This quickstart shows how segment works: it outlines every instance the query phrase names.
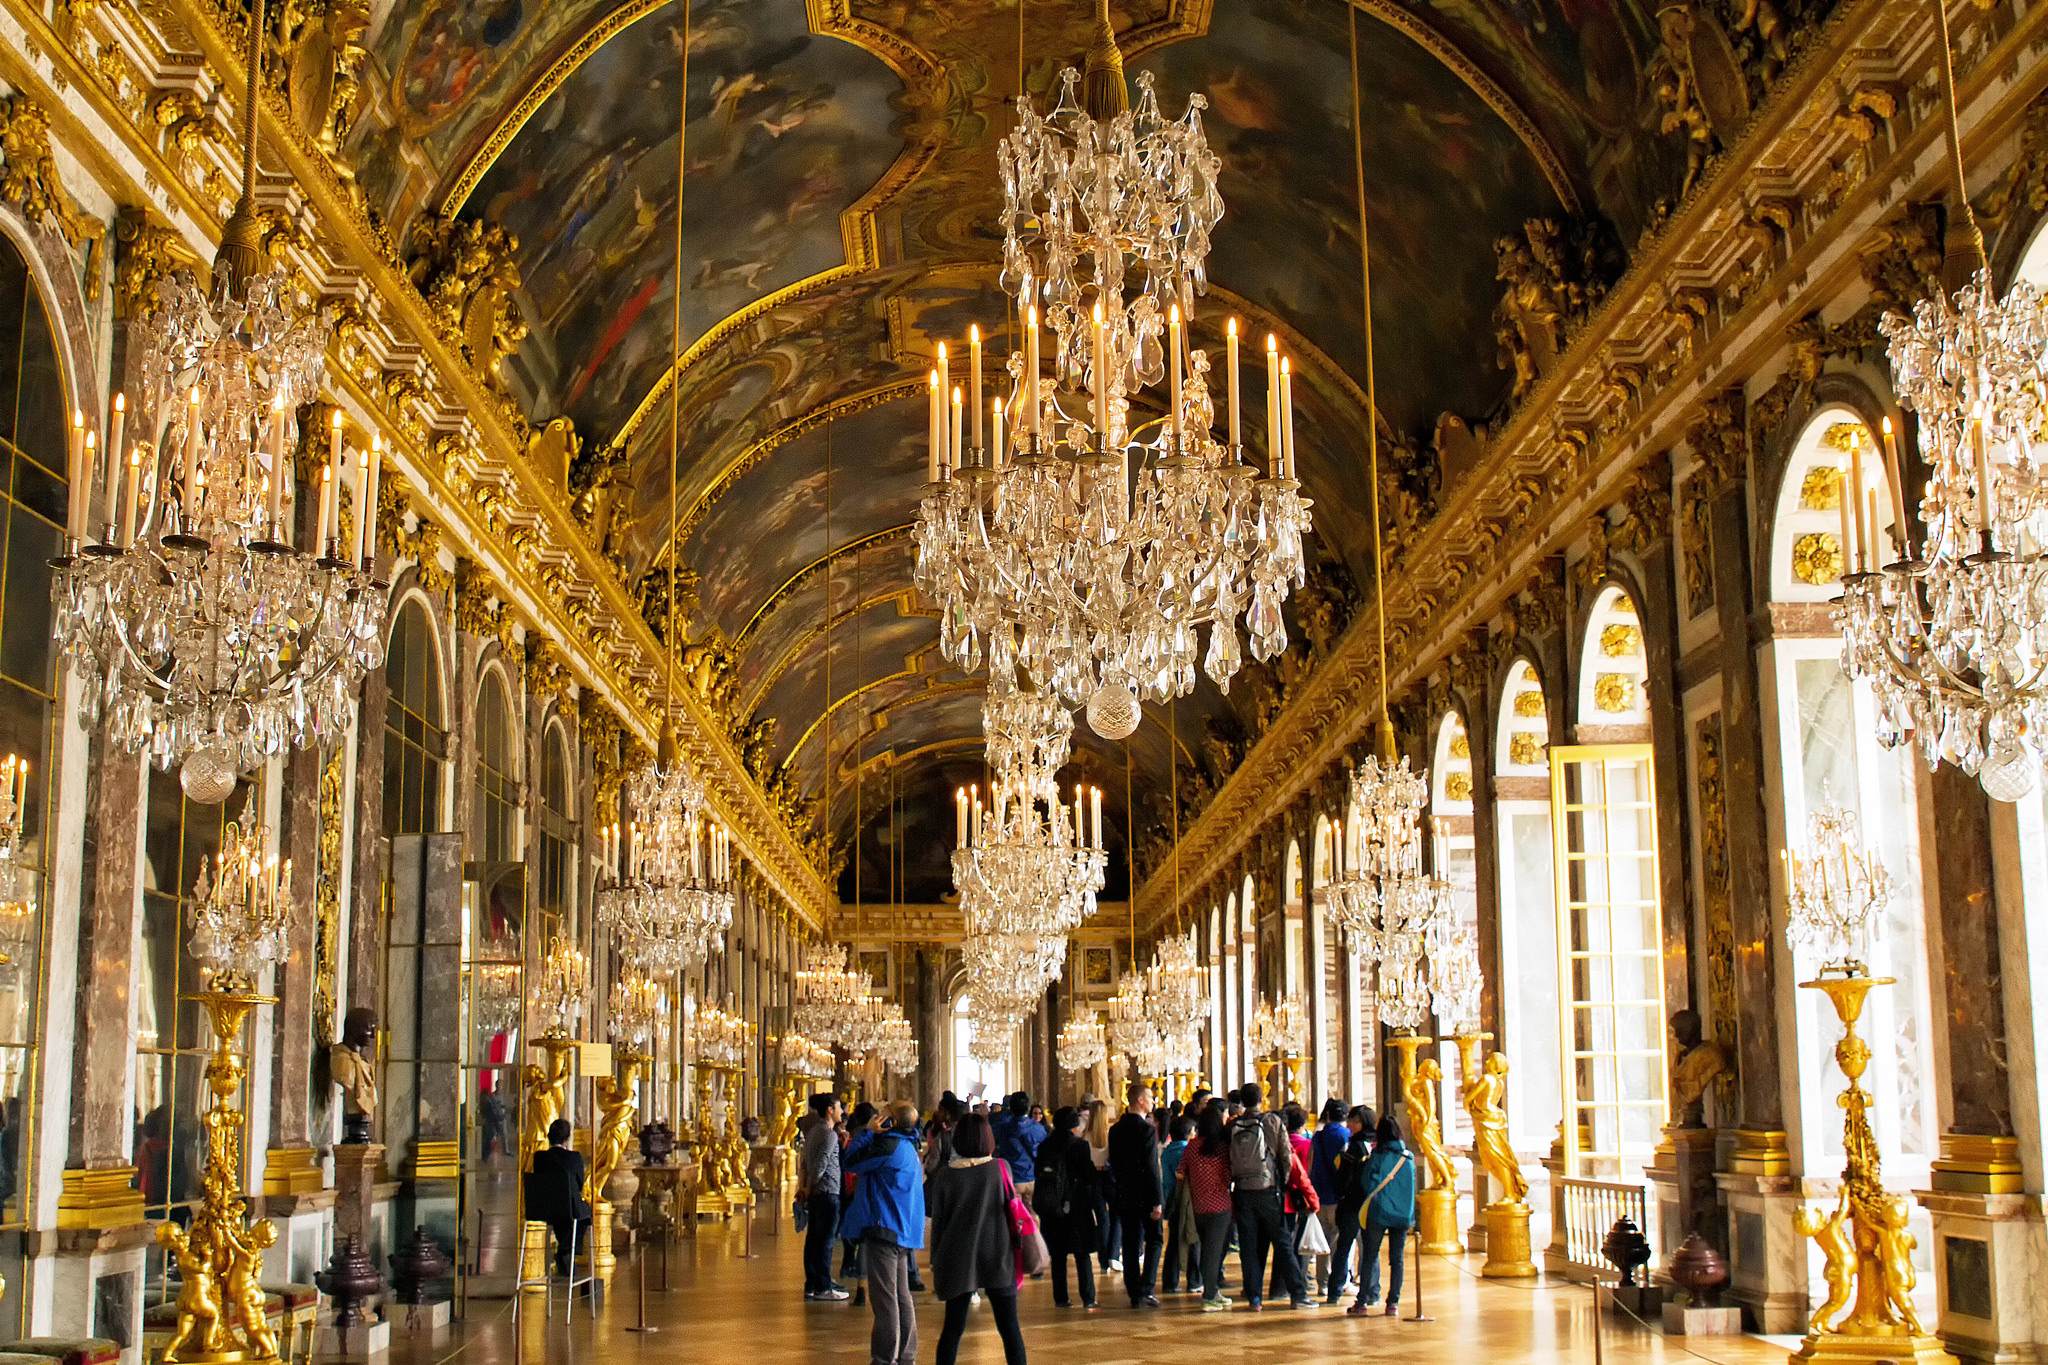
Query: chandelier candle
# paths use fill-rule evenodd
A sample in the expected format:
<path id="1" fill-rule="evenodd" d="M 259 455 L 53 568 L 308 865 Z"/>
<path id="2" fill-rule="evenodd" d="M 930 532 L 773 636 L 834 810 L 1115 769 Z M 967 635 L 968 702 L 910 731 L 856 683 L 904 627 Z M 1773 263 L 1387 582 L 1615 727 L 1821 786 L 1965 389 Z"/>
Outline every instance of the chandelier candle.
<path id="1" fill-rule="evenodd" d="M 1183 353 L 1182 320 L 1178 304 L 1173 304 L 1169 312 L 1170 365 L 1170 405 L 1174 455 L 1180 454 L 1184 446 L 1182 399 Z"/>
<path id="2" fill-rule="evenodd" d="M 123 506 L 119 545 L 124 550 L 133 548 L 137 510 L 140 493 L 141 461 L 141 447 L 139 446 L 129 454 L 125 501 Z"/>
<path id="3" fill-rule="evenodd" d="M 978 463 L 985 448 L 983 440 L 984 433 L 982 414 L 982 343 L 978 325 L 970 325 L 970 380 L 968 404 L 972 413 L 972 448 L 976 455 Z"/>
<path id="4" fill-rule="evenodd" d="M 1268 384 L 1266 407 L 1266 418 L 1268 442 L 1268 476 L 1274 478 L 1284 477 L 1284 458 L 1280 422 L 1281 366 L 1276 337 L 1269 333 L 1266 339 L 1266 361 Z"/>
<path id="5" fill-rule="evenodd" d="M 1239 333 L 1238 320 L 1232 316 L 1227 323 L 1228 438 L 1234 453 L 1241 450 Z"/>
<path id="6" fill-rule="evenodd" d="M 1882 432 L 1884 441 L 1886 469 L 1893 505 L 1894 524 L 1897 529 L 1897 542 L 1898 559 L 1904 561 L 1911 558 L 1911 542 L 1907 504 L 1904 497 L 1901 467 L 1894 427 L 1891 417 L 1887 415 L 1882 420 Z"/>
<path id="7" fill-rule="evenodd" d="M 939 483 L 939 472 L 943 424 L 939 394 L 939 371 L 935 368 L 929 372 L 928 391 L 928 443 L 927 484 Z"/>
<path id="8" fill-rule="evenodd" d="M 1291 364 L 1289 358 L 1282 358 L 1281 365 L 1280 404 L 1281 408 L 1282 477 L 1291 480 L 1295 478 L 1295 462 Z"/>

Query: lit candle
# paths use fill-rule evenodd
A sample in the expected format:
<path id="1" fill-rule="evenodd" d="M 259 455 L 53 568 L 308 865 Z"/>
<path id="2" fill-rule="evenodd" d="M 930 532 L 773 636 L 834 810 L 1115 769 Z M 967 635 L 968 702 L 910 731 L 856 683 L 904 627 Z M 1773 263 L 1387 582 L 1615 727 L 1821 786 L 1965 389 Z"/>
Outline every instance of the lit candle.
<path id="1" fill-rule="evenodd" d="M 941 342 L 938 348 L 937 367 L 938 385 L 941 398 L 941 464 L 949 462 L 957 466 L 957 456 L 948 455 L 957 448 L 957 415 L 948 411 L 946 406 L 954 389 L 950 379 L 950 365 L 948 349 L 945 343 Z"/>
<path id="2" fill-rule="evenodd" d="M 1875 557 L 1877 546 L 1877 492 L 1874 488 L 1867 491 L 1868 509 L 1869 542 L 1865 548 L 1866 559 L 1865 564 L 1866 570 L 1874 571 L 1879 565 Z"/>
<path id="3" fill-rule="evenodd" d="M 965 847 L 967 840 L 967 799 L 965 789 L 956 789 L 956 847 Z"/>
<path id="4" fill-rule="evenodd" d="M 957 385 L 952 389 L 951 412 L 950 469 L 962 468 L 963 414 L 963 393 Z"/>
<path id="5" fill-rule="evenodd" d="M 358 505 L 352 528 L 353 543 L 351 561 L 359 564 L 362 559 L 366 529 L 369 520 L 365 498 L 368 488 L 371 464 L 371 451 L 366 448 L 359 454 L 357 486 L 355 492 Z"/>
<path id="6" fill-rule="evenodd" d="M 982 343 L 978 325 L 970 324 L 970 383 L 968 402 L 973 415 L 972 448 L 977 452 L 985 450 L 982 411 Z"/>
<path id="7" fill-rule="evenodd" d="M 1073 823 L 1073 835 L 1076 845 L 1082 844 L 1084 831 L 1083 816 L 1083 802 L 1084 792 L 1082 787 L 1077 783 L 1074 794 Z"/>
<path id="8" fill-rule="evenodd" d="M 1281 398 L 1284 477 L 1292 480 L 1295 476 L 1294 424 L 1291 392 L 1291 362 L 1283 357 L 1281 364 Z"/>
<path id="9" fill-rule="evenodd" d="M 1026 310 L 1026 354 L 1025 365 L 1026 387 L 1026 421 L 1024 425 L 1035 442 L 1042 430 L 1039 396 L 1039 315 L 1035 305 Z"/>
<path id="10" fill-rule="evenodd" d="M 993 440 L 990 452 L 990 468 L 999 469 L 1002 463 L 1004 440 L 1003 408 L 1000 398 L 991 400 L 993 428 Z"/>
<path id="11" fill-rule="evenodd" d="M 1853 572 L 1850 504 L 1853 498 L 1847 469 L 1838 470 L 1840 481 L 1840 495 L 1838 499 L 1838 511 L 1840 522 L 1840 574 L 1844 579 Z"/>
<path id="12" fill-rule="evenodd" d="M 1233 316 L 1227 322 L 1227 369 L 1229 441 L 1234 450 L 1241 445 L 1239 346 L 1238 320 Z"/>
<path id="13" fill-rule="evenodd" d="M 139 444 L 129 455 L 126 499 L 122 514 L 121 546 L 125 549 L 133 545 L 140 492 L 141 458 L 141 448 Z"/>
<path id="14" fill-rule="evenodd" d="M 1277 348 L 1277 338 L 1269 333 L 1266 339 L 1266 354 L 1268 385 L 1267 401 L 1268 477 L 1281 477 L 1283 472 L 1279 398 L 1280 388 L 1280 360 Z"/>
<path id="15" fill-rule="evenodd" d="M 368 484 L 364 499 L 364 519 L 367 524 L 365 547 L 362 562 L 366 570 L 372 567 L 377 551 L 376 536 L 377 500 L 381 471 L 381 436 L 373 434 L 370 458 L 368 462 Z"/>
<path id="16" fill-rule="evenodd" d="M 1979 492 L 1979 507 L 1982 531 L 1986 538 L 1987 548 L 1995 516 L 1995 500 L 1991 478 L 1987 444 L 1984 437 L 1982 410 L 1973 415 L 1970 427 Z"/>
<path id="17" fill-rule="evenodd" d="M 87 474 L 83 467 L 84 449 L 84 413 L 77 409 L 70 429 L 67 451 L 67 468 L 69 481 L 68 532 L 75 537 L 83 537 L 88 495 Z"/>
<path id="18" fill-rule="evenodd" d="M 1171 420 L 1174 448 L 1177 453 L 1182 449 L 1183 437 L 1182 393 L 1183 345 L 1182 318 L 1178 303 L 1170 305 L 1168 322 Z"/>
<path id="19" fill-rule="evenodd" d="M 1107 397 L 1104 319 L 1102 306 L 1099 301 L 1093 306 L 1091 341 L 1091 385 L 1093 401 L 1092 417 L 1100 443 L 1106 448 L 1108 438 L 1107 427 Z"/>
<path id="20" fill-rule="evenodd" d="M 201 422 L 201 390 L 195 385 L 189 395 L 183 456 L 183 476 L 181 486 L 183 497 L 188 505 L 195 499 L 197 490 L 197 461 Z"/>
<path id="21" fill-rule="evenodd" d="M 1103 848 L 1102 827 L 1102 790 L 1098 787 L 1091 789 L 1092 823 L 1094 836 L 1092 847 Z"/>
<path id="22" fill-rule="evenodd" d="M 1869 533 L 1873 528 L 1866 525 L 1863 492 L 1865 487 L 1861 457 L 1860 432 L 1852 428 L 1849 440 L 1850 468 L 1850 485 L 1852 492 L 1855 542 L 1855 568 L 1859 573 L 1870 568 Z"/>
<path id="23" fill-rule="evenodd" d="M 1904 499 L 1902 470 L 1894 427 L 1890 416 L 1881 419 L 1887 472 L 1899 558 L 1904 559 L 1910 556 L 1909 511 Z"/>
<path id="24" fill-rule="evenodd" d="M 279 535 L 284 476 L 283 437 L 284 398 L 281 393 L 274 402 L 272 411 L 270 449 L 271 464 L 268 509 L 273 538 Z"/>
<path id="25" fill-rule="evenodd" d="M 936 368 L 929 371 L 928 386 L 928 446 L 927 483 L 938 483 L 942 434 L 938 380 L 938 372 Z"/>
<path id="26" fill-rule="evenodd" d="M 105 484 L 111 496 L 118 496 L 118 490 L 112 477 L 119 474 L 118 465 L 124 446 L 126 412 L 125 393 L 118 393 L 114 396 L 111 434 L 103 453 L 109 468 L 109 476 Z M 114 516 L 113 508 L 109 507 L 107 522 L 112 523 Z"/>
<path id="27" fill-rule="evenodd" d="M 84 436 L 84 449 L 83 458 L 87 481 L 81 491 L 78 525 L 81 532 L 85 531 L 89 513 L 88 509 L 92 482 L 92 474 L 97 458 L 97 432 L 87 431 Z"/>
<path id="28" fill-rule="evenodd" d="M 331 507 L 335 497 L 333 465 L 329 465 L 322 470 L 321 478 L 322 482 L 318 524 L 312 529 L 313 549 L 317 554 L 323 550 L 321 539 L 330 520 Z"/>
<path id="29" fill-rule="evenodd" d="M 17 783 L 16 798 L 16 810 L 18 814 L 24 812 L 26 808 L 26 789 L 30 765 L 25 758 L 19 762 L 16 774 Z"/>

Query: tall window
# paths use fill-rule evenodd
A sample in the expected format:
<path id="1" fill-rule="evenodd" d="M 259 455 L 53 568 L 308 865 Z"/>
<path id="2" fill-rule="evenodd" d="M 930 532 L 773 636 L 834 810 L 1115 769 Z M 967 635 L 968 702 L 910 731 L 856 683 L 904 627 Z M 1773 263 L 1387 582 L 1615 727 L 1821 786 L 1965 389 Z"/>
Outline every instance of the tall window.
<path id="1" fill-rule="evenodd" d="M 1545 1148 L 1562 1116 L 1555 890 L 1546 707 L 1542 681 L 1533 664 L 1522 658 L 1509 669 L 1495 729 L 1493 766 L 1498 877 L 1500 956 L 1504 969 L 1499 991 L 1506 1045 L 1514 1051 L 1517 1083 L 1509 1087 L 1507 1111 L 1516 1148 Z"/>
<path id="2" fill-rule="evenodd" d="M 985 1098 L 993 1103 L 1010 1092 L 1007 1061 L 987 1062 L 975 1058 L 970 1050 L 974 1030 L 971 1015 L 971 998 L 964 992 L 955 998 L 951 1017 L 952 1089 L 962 1099 Z"/>
<path id="3" fill-rule="evenodd" d="M 25 259 L 0 236 L 0 462 L 0 535 L 6 538 L 0 559 L 0 755 L 15 754 L 31 763 L 23 823 L 23 860 L 34 868 L 47 869 L 45 803 L 50 784 L 55 670 L 52 653 L 48 558 L 59 553 L 67 498 L 65 392 L 50 321 Z M 0 1272 L 6 1282 L 0 1322 L 23 1326 L 25 1210 L 30 1202 L 36 1128 L 31 1080 L 35 1070 L 42 979 L 44 878 L 38 877 L 30 898 L 0 910 L 0 1076 Z"/>
<path id="4" fill-rule="evenodd" d="M 1567 1046 L 1565 1151 L 1567 1176 L 1634 1179 L 1653 1152 L 1667 1107 L 1661 916 L 1657 868 L 1655 801 L 1650 744 L 1624 741 L 1551 750 L 1551 798 L 1558 892 L 1559 972 L 1567 993 L 1561 1027 Z M 1648 708 L 1641 628 L 1632 600 L 1611 586 L 1594 602 L 1582 662 L 1580 733 L 1647 734 Z"/>
<path id="5" fill-rule="evenodd" d="M 475 782 L 474 846 L 477 859 L 487 863 L 511 862 L 518 857 L 516 818 L 518 789 L 515 737 L 504 685 L 497 670 L 485 674 L 479 697 L 477 741 L 478 759 Z"/>
<path id="6" fill-rule="evenodd" d="M 429 616 L 416 599 L 403 605 L 392 630 L 386 670 L 389 696 L 386 721 L 383 825 L 385 834 L 426 833 L 440 828 L 441 769 L 446 753 L 439 657 Z"/>
<path id="7" fill-rule="evenodd" d="M 1223 935 L 1221 949 L 1223 991 L 1217 1008 L 1222 1021 L 1223 1045 L 1218 1062 L 1225 1087 L 1234 1087 L 1243 1081 L 1242 1045 L 1246 1022 L 1239 1014 L 1240 990 L 1238 984 L 1240 973 L 1240 957 L 1238 943 L 1237 898 L 1231 895 L 1223 908 Z"/>
<path id="8" fill-rule="evenodd" d="M 1329 916 L 1326 888 L 1334 877 L 1336 827 L 1326 815 L 1316 817 L 1312 859 L 1313 878 L 1309 898 L 1309 912 L 1314 930 L 1314 957 L 1310 971 L 1312 1017 L 1316 1021 L 1313 1064 L 1316 1092 L 1323 1098 L 1340 1093 L 1349 1100 L 1358 1093 L 1348 1078 L 1339 1075 L 1336 1062 L 1347 1050 L 1343 1011 L 1344 992 L 1337 931 Z"/>
<path id="9" fill-rule="evenodd" d="M 1224 979 L 1225 959 L 1221 941 L 1223 923 L 1221 907 L 1212 904 L 1208 915 L 1205 950 L 1209 997 L 1212 1003 L 1207 1023 L 1208 1043 L 1208 1079 L 1213 1090 L 1223 1088 L 1226 1069 L 1224 1044 L 1227 1037 L 1227 992 Z"/>
<path id="10" fill-rule="evenodd" d="M 1453 913 L 1476 940 L 1478 911 L 1473 817 L 1473 768 L 1469 737 L 1461 716 L 1449 711 L 1437 728 L 1431 772 L 1431 816 L 1432 858 L 1439 875 L 1449 883 Z M 1470 1122 L 1459 1099 L 1459 1086 L 1454 1067 L 1449 1067 L 1438 1102 L 1446 1141 L 1469 1142 Z M 1439 1021 L 1443 1027 L 1476 1026 L 1477 1019 L 1461 1021 Z"/>
<path id="11" fill-rule="evenodd" d="M 1257 921 L 1254 904 L 1254 883 L 1248 876 L 1242 885 L 1238 901 L 1238 1035 L 1242 1052 L 1238 1083 L 1252 1078 L 1256 1068 L 1248 1034 L 1249 1026 L 1255 1014 L 1258 988 Z"/>
<path id="12" fill-rule="evenodd" d="M 538 852 L 538 904 L 544 913 L 563 915 L 569 910 L 572 893 L 571 852 L 576 838 L 570 796 L 569 756 L 560 726 L 551 727 L 543 747 Z"/>

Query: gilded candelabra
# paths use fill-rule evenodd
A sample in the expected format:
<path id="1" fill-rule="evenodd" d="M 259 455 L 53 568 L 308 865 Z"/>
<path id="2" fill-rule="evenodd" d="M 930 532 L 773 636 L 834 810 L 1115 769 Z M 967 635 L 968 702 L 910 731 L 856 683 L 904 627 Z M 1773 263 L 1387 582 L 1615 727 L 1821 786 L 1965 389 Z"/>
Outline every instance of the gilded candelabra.
<path id="1" fill-rule="evenodd" d="M 276 1000 L 255 991 L 247 979 L 221 972 L 214 977 L 215 988 L 190 997 L 207 1010 L 217 1047 L 204 1073 L 213 1099 L 203 1119 L 207 1145 L 200 1207 L 187 1228 L 168 1221 L 157 1228 L 157 1240 L 177 1260 L 182 1278 L 174 1335 L 159 1358 L 168 1365 L 190 1362 L 237 1362 L 241 1365 L 270 1365 L 278 1360 L 278 1341 L 267 1321 L 260 1279 L 262 1256 L 276 1242 L 276 1226 L 264 1219 L 252 1220 L 239 1188 L 244 1116 L 233 1102 L 245 1079 L 246 1067 L 239 1050 L 242 1027 L 253 1008 Z"/>
<path id="2" fill-rule="evenodd" d="M 1456 1171 L 1442 1145 L 1441 1129 L 1437 1116 L 1437 1086 L 1442 1082 L 1441 1070 L 1434 1058 L 1417 1058 L 1418 1051 L 1436 1040 L 1412 1033 L 1392 1036 L 1388 1045 L 1395 1051 L 1402 1094 L 1407 1106 L 1409 1135 L 1422 1171 L 1432 1178 L 1426 1186 L 1418 1179 L 1417 1212 L 1422 1251 L 1429 1254 L 1454 1254 L 1461 1250 L 1457 1233 L 1457 1204 Z"/>
<path id="3" fill-rule="evenodd" d="M 1803 1208 L 1794 1216 L 1798 1232 L 1814 1239 L 1824 1256 L 1825 1301 L 1811 1314 L 1809 1332 L 1793 1359 L 1819 1361 L 1933 1361 L 1946 1359 L 1940 1340 L 1924 1330 L 1910 1299 L 1917 1277 L 1910 1257 L 1917 1241 L 1907 1229 L 1907 1198 L 1887 1192 L 1882 1184 L 1879 1149 L 1867 1115 L 1871 1097 L 1859 1084 L 1873 1053 L 1856 1031 L 1868 992 L 1875 986 L 1894 984 L 1891 978 L 1872 978 L 1856 963 L 1856 970 L 1799 983 L 1827 994 L 1845 1031 L 1833 1054 L 1848 1083 L 1838 1102 L 1844 1112 L 1845 1163 L 1841 1191 L 1834 1211 L 1819 1215 Z"/>
<path id="4" fill-rule="evenodd" d="M 597 1132 L 585 1195 L 593 1206 L 593 1263 L 599 1274 L 608 1273 L 615 1264 L 612 1235 L 615 1205 L 606 1191 L 638 1132 L 637 1088 L 642 1071 L 652 1059 L 629 1049 L 616 1053 L 616 1076 L 596 1078 L 593 1084 L 598 1110 Z M 630 1199 L 631 1191 L 618 1194 L 620 1200 Z M 637 1192 L 636 1178 L 630 1182 Z"/>
<path id="5" fill-rule="evenodd" d="M 1538 1274 L 1531 1255 L 1529 1186 L 1512 1149 L 1505 1103 L 1505 1088 L 1509 1062 L 1503 1051 L 1493 1050 L 1476 1069 L 1471 1065 L 1472 1049 L 1480 1035 L 1459 1039 L 1464 1103 L 1473 1128 L 1474 1162 L 1483 1167 L 1501 1197 L 1483 1210 L 1487 1234 L 1487 1258 L 1481 1274 L 1494 1278 L 1525 1278 Z"/>

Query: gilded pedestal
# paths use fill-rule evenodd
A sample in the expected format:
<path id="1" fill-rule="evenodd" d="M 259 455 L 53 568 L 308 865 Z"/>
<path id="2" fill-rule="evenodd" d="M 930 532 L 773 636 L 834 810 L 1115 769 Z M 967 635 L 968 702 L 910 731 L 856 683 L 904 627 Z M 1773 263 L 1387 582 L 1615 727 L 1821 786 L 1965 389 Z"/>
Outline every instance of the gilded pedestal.
<path id="1" fill-rule="evenodd" d="M 1455 1189 L 1441 1186 L 1417 1191 L 1418 1230 L 1421 1241 L 1420 1249 L 1423 1253 L 1441 1255 L 1457 1254 L 1462 1251 L 1458 1228 L 1458 1197 Z"/>
<path id="2" fill-rule="evenodd" d="M 1417 1051 L 1435 1040 L 1411 1034 L 1391 1037 L 1387 1044 L 1396 1054 L 1402 1093 L 1406 1105 L 1410 1139 L 1417 1156 L 1419 1175 L 1430 1178 L 1426 1188 L 1418 1188 L 1418 1222 L 1423 1254 L 1456 1254 L 1462 1250 L 1458 1237 L 1456 1173 L 1441 1143 L 1441 1131 L 1436 1115 L 1436 1085 L 1443 1079 L 1434 1058 L 1417 1059 Z"/>
<path id="3" fill-rule="evenodd" d="M 1538 1268 L 1532 1260 L 1530 1227 L 1531 1209 L 1526 1202 L 1515 1201 L 1492 1204 L 1483 1211 L 1487 1232 L 1487 1258 L 1481 1273 L 1488 1278 L 1528 1278 L 1538 1275 Z"/>

